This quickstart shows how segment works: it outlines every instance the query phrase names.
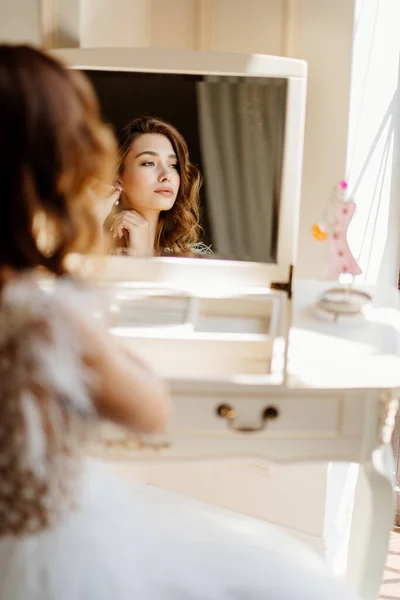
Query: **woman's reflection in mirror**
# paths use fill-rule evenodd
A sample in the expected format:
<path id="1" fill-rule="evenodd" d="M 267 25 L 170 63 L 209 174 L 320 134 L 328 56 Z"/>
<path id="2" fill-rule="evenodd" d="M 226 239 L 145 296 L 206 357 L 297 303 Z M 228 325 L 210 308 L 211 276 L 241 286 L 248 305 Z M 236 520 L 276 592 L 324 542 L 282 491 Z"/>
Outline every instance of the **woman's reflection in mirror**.
<path id="1" fill-rule="evenodd" d="M 201 234 L 199 193 L 201 182 L 200 172 L 190 161 L 188 148 L 185 140 L 175 127 L 157 118 L 144 116 L 135 119 L 124 126 L 119 133 L 119 158 L 118 178 L 112 193 L 117 199 L 105 222 L 104 228 L 110 237 L 112 253 L 133 256 L 193 256 L 197 254 L 210 252 L 200 241 Z"/>

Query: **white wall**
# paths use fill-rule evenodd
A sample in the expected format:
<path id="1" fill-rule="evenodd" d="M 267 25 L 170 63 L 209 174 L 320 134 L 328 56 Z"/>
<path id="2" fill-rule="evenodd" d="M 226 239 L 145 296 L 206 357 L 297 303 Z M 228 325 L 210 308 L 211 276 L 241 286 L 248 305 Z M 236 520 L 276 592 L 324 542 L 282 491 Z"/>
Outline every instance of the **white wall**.
<path id="1" fill-rule="evenodd" d="M 0 42 L 16 43 L 23 42 L 29 43 L 37 45 L 41 45 L 43 41 L 42 12 L 42 4 L 41 0 L 0 0 Z"/>
<path id="2" fill-rule="evenodd" d="M 151 10 L 151 45 L 160 48 L 176 48 L 189 50 L 198 49 L 199 43 L 199 31 L 198 22 L 201 16 L 198 9 L 196 0 L 172 0 L 167 2 L 164 0 L 150 0 Z"/>
<path id="3" fill-rule="evenodd" d="M 210 46 L 214 50 L 234 52 L 276 54 L 282 54 L 282 42 L 284 11 L 284 0 L 248 0 L 244 1 L 238 0 L 217 0 L 214 4 L 212 13 L 211 28 L 212 33 Z"/>
<path id="4" fill-rule="evenodd" d="M 346 176 L 346 164 L 353 28 L 353 3 L 349 0 L 301 0 L 299 12 L 296 57 L 306 59 L 309 64 L 309 77 L 304 155 L 302 198 L 299 233 L 298 275 L 304 277 L 325 277 L 326 245 L 316 242 L 311 235 L 312 225 L 320 220 L 322 211 L 334 184 Z"/>
<path id="5" fill-rule="evenodd" d="M 81 0 L 80 46 L 85 47 L 96 47 L 129 46 L 146 47 L 150 45 L 151 18 L 151 0 Z"/>

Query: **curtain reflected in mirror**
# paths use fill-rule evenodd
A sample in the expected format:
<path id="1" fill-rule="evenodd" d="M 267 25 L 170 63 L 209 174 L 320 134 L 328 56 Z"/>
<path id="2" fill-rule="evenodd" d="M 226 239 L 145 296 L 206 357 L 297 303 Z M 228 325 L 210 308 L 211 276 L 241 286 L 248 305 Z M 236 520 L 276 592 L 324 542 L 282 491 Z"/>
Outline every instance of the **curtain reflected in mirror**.
<path id="1" fill-rule="evenodd" d="M 209 205 L 209 216 L 217 253 L 222 256 L 237 260 L 253 260 L 261 262 L 276 262 L 277 236 L 282 165 L 286 93 L 286 82 L 279 80 L 271 80 L 263 84 L 253 81 L 210 77 L 197 84 L 200 138 L 202 151 L 205 184 L 208 198 L 212 199 Z"/>

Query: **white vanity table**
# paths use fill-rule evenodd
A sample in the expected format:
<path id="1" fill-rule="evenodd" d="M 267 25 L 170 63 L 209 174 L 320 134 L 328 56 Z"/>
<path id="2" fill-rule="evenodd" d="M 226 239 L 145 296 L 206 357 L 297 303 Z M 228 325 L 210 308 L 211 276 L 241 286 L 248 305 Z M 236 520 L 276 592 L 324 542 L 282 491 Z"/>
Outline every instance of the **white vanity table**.
<path id="1" fill-rule="evenodd" d="M 185 377 L 168 377 L 176 410 L 165 436 L 139 438 L 114 430 L 93 445 L 92 452 L 108 460 L 150 462 L 229 460 L 262 461 L 284 463 L 294 462 L 337 461 L 359 463 L 361 467 L 350 541 L 347 577 L 366 600 L 375 600 L 378 591 L 387 550 L 388 537 L 393 523 L 393 466 L 390 438 L 397 405 L 396 395 L 400 390 L 400 304 L 397 290 L 377 290 L 373 304 L 366 307 L 364 317 L 346 318 L 338 322 L 315 317 L 313 303 L 326 284 L 308 281 L 297 281 L 294 286 L 286 381 L 276 384 L 274 376 L 257 373 L 257 346 L 246 346 L 246 340 L 236 342 L 244 355 L 255 360 L 256 372 L 231 375 L 229 363 L 235 365 L 240 356 L 224 352 L 224 345 L 231 343 L 226 338 L 221 347 L 227 371 L 225 377 L 195 377 L 193 371 Z M 141 353 L 143 334 L 131 345 L 129 336 L 121 339 L 149 360 L 153 356 L 153 367 L 160 369 L 160 355 L 155 350 L 162 336 L 149 337 Z M 176 357 L 179 352 L 179 341 L 169 338 L 169 347 L 162 350 Z M 201 348 L 194 341 L 190 353 L 191 359 L 201 363 Z"/>
<path id="2" fill-rule="evenodd" d="M 400 314 L 397 290 L 372 290 L 375 304 L 366 307 L 364 318 L 335 322 L 316 318 L 310 308 L 325 285 L 317 282 L 292 281 L 292 266 L 296 264 L 297 234 L 301 181 L 307 66 L 303 61 L 267 56 L 127 49 L 69 49 L 55 51 L 56 56 L 89 75 L 111 118 L 118 112 L 109 86 L 118 86 L 117 100 L 137 87 L 143 90 L 160 75 L 184 94 L 184 85 L 197 85 L 198 125 L 202 139 L 210 216 L 222 253 L 231 251 L 235 260 L 183 259 L 133 259 L 110 257 L 102 267 L 101 285 L 113 286 L 108 312 L 111 333 L 150 363 L 158 373 L 169 381 L 175 408 L 168 432 L 160 437 L 140 437 L 107 427 L 92 444 L 91 452 L 117 464 L 164 464 L 206 460 L 291 463 L 341 461 L 359 463 L 361 468 L 350 542 L 348 578 L 366 600 L 375 600 L 380 583 L 393 516 L 392 475 L 394 470 L 389 442 L 400 384 Z M 233 204 L 234 187 L 227 194 L 223 184 L 238 171 L 238 161 L 222 174 L 222 165 L 213 171 L 211 158 L 219 138 L 231 140 L 232 131 L 217 129 L 234 95 L 230 85 L 237 85 L 246 100 L 240 112 L 245 113 L 255 97 L 254 105 L 247 116 L 250 120 L 269 107 L 264 119 L 274 116 L 268 125 L 282 124 L 280 137 L 261 139 L 256 123 L 251 136 L 236 139 L 237 145 L 247 145 L 246 155 L 258 159 L 258 171 L 247 161 L 244 191 Z M 217 82 L 224 93 L 216 96 L 223 110 L 210 128 L 205 115 L 210 107 L 208 95 Z M 271 252 L 268 258 L 245 262 L 235 254 L 239 241 L 249 248 Z M 285 101 L 272 110 L 266 95 L 261 97 L 259 83 L 272 93 L 281 86 Z M 267 198 L 264 176 L 271 158 L 275 168 L 274 193 Z M 246 219 L 251 222 L 250 241 L 241 235 Z M 91 276 L 92 266 L 78 265 L 84 276 Z M 262 193 L 258 198 L 251 184 L 257 180 Z M 246 85 L 250 86 L 253 96 L 246 96 Z M 264 142 L 275 143 L 273 153 Z M 209 137 L 214 130 L 220 138 Z M 258 153 L 252 150 L 257 140 Z M 132 102 L 141 94 L 132 94 Z"/>

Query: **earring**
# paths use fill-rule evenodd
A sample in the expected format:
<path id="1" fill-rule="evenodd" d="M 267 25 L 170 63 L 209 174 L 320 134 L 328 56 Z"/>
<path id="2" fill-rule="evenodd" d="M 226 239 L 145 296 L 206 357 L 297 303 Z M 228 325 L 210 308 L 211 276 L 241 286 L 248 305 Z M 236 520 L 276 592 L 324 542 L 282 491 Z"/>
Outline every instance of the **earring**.
<path id="1" fill-rule="evenodd" d="M 112 186 L 111 186 L 113 190 L 118 191 L 121 193 L 122 193 L 123 189 L 120 183 L 118 181 L 117 184 Z M 115 206 L 118 206 L 120 202 L 120 197 L 118 197 L 116 201 L 114 203 Z"/>

